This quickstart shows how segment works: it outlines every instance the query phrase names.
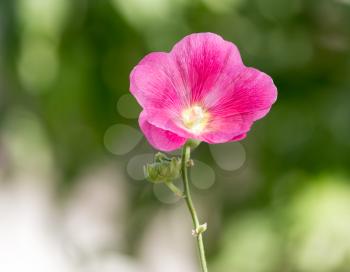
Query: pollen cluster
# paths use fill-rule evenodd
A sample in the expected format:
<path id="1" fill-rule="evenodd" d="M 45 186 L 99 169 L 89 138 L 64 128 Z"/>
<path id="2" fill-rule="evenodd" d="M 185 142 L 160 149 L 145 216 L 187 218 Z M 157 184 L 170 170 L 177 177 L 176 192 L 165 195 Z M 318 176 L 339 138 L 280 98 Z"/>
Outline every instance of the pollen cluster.
<path id="1" fill-rule="evenodd" d="M 195 134 L 199 134 L 203 132 L 207 125 L 209 120 L 209 113 L 202 108 L 202 107 L 198 105 L 194 105 L 182 111 L 181 116 L 183 124 L 191 133 Z"/>

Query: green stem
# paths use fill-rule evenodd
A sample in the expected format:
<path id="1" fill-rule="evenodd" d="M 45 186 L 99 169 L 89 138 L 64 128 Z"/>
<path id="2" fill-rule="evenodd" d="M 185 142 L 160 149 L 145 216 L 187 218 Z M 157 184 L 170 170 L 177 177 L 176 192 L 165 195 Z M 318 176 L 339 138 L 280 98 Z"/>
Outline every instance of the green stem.
<path id="1" fill-rule="evenodd" d="M 180 189 L 171 182 L 165 182 L 165 185 L 177 196 L 181 198 L 185 197 L 183 192 L 180 190 L 182 189 Z"/>
<path id="2" fill-rule="evenodd" d="M 188 162 L 190 159 L 190 146 L 187 144 L 185 144 L 182 151 L 182 176 L 184 187 L 185 200 L 191 215 L 194 227 L 194 234 L 196 238 L 199 254 L 202 272 L 208 272 L 207 264 L 206 261 L 205 252 L 202 233 L 205 231 L 206 226 L 199 223 L 199 220 L 191 198 L 189 183 L 188 172 Z"/>

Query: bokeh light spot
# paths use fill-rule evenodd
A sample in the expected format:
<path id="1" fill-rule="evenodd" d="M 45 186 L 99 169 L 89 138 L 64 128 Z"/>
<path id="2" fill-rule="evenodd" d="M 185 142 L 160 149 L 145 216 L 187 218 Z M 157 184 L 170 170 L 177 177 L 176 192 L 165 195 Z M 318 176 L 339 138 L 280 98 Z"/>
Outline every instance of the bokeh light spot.
<path id="1" fill-rule="evenodd" d="M 129 153 L 139 143 L 142 138 L 141 133 L 137 130 L 130 126 L 122 124 L 115 124 L 108 128 L 104 136 L 104 144 L 107 150 L 116 155 L 123 155 Z"/>
<path id="2" fill-rule="evenodd" d="M 28 32 L 32 32 L 43 34 L 50 37 L 54 38 L 58 35 L 62 28 L 69 10 L 70 1 L 66 0 L 44 0 L 46 1 L 38 0 L 19 0 L 17 7 L 17 13 L 19 21 L 21 24 L 24 31 Z"/>
<path id="3" fill-rule="evenodd" d="M 117 11 L 128 23 L 139 31 L 144 37 L 150 49 L 157 51 L 164 51 L 164 48 L 170 48 L 174 42 L 174 37 L 179 37 L 190 31 L 183 16 L 184 8 L 190 5 L 192 1 L 180 0 L 127 0 L 129 1 L 121 0 L 112 0 L 112 3 Z"/>
<path id="4" fill-rule="evenodd" d="M 180 198 L 180 197 L 175 195 L 166 185 L 162 184 L 154 184 L 153 187 L 153 191 L 156 198 L 161 202 L 165 204 L 173 204 L 177 202 Z M 175 182 L 176 186 L 180 187 L 181 189 L 181 182 Z"/>
<path id="5" fill-rule="evenodd" d="M 140 27 L 144 27 L 145 24 L 155 23 L 159 23 L 161 21 L 167 21 L 174 10 L 182 6 L 183 1 L 169 0 L 131 0 L 127 1 L 119 0 L 113 0 L 112 2 L 121 14 L 129 21 L 134 25 Z"/>
<path id="6" fill-rule="evenodd" d="M 56 50 L 55 45 L 43 39 L 26 39 L 23 43 L 19 60 L 17 64 L 18 71 L 21 82 L 25 87 L 28 92 L 34 93 L 38 93 L 44 91 L 49 86 L 56 77 L 59 67 L 59 61 Z"/>
<path id="7" fill-rule="evenodd" d="M 190 174 L 190 178 L 192 183 L 196 188 L 201 189 L 208 189 L 214 185 L 215 181 L 215 173 L 213 169 L 208 165 L 200 161 L 196 160 L 194 162 L 194 167 L 191 168 Z"/>
<path id="8" fill-rule="evenodd" d="M 243 145 L 238 142 L 231 142 L 229 143 L 213 145 L 210 145 L 210 150 L 213 157 L 218 166 L 224 170 L 229 171 L 233 171 L 238 169 L 242 167 L 246 159 L 246 153 Z"/>
<path id="9" fill-rule="evenodd" d="M 154 157 L 154 154 L 150 153 L 146 153 L 148 154 L 143 154 L 137 155 L 129 160 L 128 164 L 127 165 L 127 172 L 130 177 L 136 180 L 141 180 L 145 179 L 144 171 L 143 170 L 143 166 L 147 164 L 152 162 Z"/>
<path id="10" fill-rule="evenodd" d="M 251 272 L 273 272 L 280 257 L 279 255 L 280 249 L 279 237 L 274 229 L 269 214 L 254 212 L 241 217 L 235 218 L 225 229 L 222 244 L 223 248 L 217 258 L 213 263 L 213 271 L 228 271 Z"/>
<path id="11" fill-rule="evenodd" d="M 139 115 L 141 111 L 141 108 L 133 96 L 129 94 L 124 94 L 126 95 L 121 96 L 118 101 L 117 104 L 117 109 L 119 114 L 124 117 L 129 119 L 133 119 L 138 118 Z"/>
<path id="12" fill-rule="evenodd" d="M 291 207 L 292 220 L 290 237 L 292 237 L 292 241 L 290 249 L 291 260 L 294 264 L 298 271 L 316 272 L 323 271 L 338 271 L 338 267 L 349 267 L 350 263 L 350 188 L 347 180 L 341 177 L 331 176 L 322 176 L 296 196 Z"/>
<path id="13" fill-rule="evenodd" d="M 39 174 L 50 176 L 54 167 L 50 145 L 46 133 L 39 120 L 34 114 L 22 108 L 13 108 L 6 116 L 2 125 L 2 130 L 0 130 L 0 140 L 4 145 L 9 153 L 14 169 L 18 169 L 35 172 L 37 176 Z"/>

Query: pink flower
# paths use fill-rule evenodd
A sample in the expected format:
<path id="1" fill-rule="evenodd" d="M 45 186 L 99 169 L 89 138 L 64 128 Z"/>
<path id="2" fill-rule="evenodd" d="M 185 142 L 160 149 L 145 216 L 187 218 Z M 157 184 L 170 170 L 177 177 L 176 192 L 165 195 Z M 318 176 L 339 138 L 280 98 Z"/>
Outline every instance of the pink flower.
<path id="1" fill-rule="evenodd" d="M 218 35 L 211 33 L 198 33 L 187 36 L 177 43 L 169 53 L 161 52 L 153 52 L 144 57 L 132 71 L 130 77 L 130 90 L 144 110 L 138 119 L 141 129 L 151 145 L 157 149 L 164 151 L 170 151 L 180 148 L 189 138 L 213 144 L 240 140 L 244 138 L 254 122 L 267 114 L 277 97 L 277 90 L 271 77 L 256 69 L 244 66 L 237 48 L 233 43 L 224 40 Z"/>

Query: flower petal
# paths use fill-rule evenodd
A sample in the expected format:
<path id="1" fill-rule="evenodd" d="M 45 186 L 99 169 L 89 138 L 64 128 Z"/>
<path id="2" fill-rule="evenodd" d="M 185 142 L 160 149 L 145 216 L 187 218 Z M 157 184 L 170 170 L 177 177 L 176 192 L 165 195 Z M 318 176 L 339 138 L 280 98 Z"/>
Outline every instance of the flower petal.
<path id="1" fill-rule="evenodd" d="M 201 135 L 201 140 L 212 144 L 229 142 L 230 141 L 236 141 L 242 139 L 240 135 L 245 134 L 249 131 L 252 124 L 251 118 L 249 119 L 245 116 L 237 113 L 231 116 L 219 117 L 214 117 L 210 123 L 207 132 Z"/>
<path id="2" fill-rule="evenodd" d="M 246 133 L 242 133 L 244 134 L 241 134 L 232 138 L 231 141 L 239 141 L 245 138 L 246 138 L 247 134 Z"/>
<path id="3" fill-rule="evenodd" d="M 271 78 L 266 74 L 254 68 L 244 68 L 240 73 L 238 77 L 236 77 L 226 89 L 222 90 L 222 94 L 215 104 L 211 106 L 210 111 L 216 116 L 231 116 L 238 113 L 242 115 L 252 115 L 254 121 L 265 116 L 277 98 L 277 90 Z"/>
<path id="4" fill-rule="evenodd" d="M 224 40 L 219 36 L 213 33 L 195 33 L 187 36 L 175 45 L 170 54 L 172 60 L 176 66 L 182 82 L 184 91 L 179 94 L 185 96 L 186 100 L 190 105 L 197 102 L 200 102 L 205 95 L 211 92 L 216 83 L 226 69 L 229 69 L 234 66 L 238 67 L 243 66 L 239 51 L 236 46 L 232 43 Z"/>
<path id="5" fill-rule="evenodd" d="M 144 110 L 144 111 L 147 116 L 147 121 L 151 124 L 161 129 L 168 131 L 170 131 L 179 136 L 183 138 L 194 138 L 194 135 L 192 134 L 184 128 L 181 119 L 177 113 L 167 109 L 156 109 L 148 108 Z"/>
<path id="6" fill-rule="evenodd" d="M 151 124 L 163 130 L 170 131 L 185 138 L 188 134 L 177 126 L 181 112 L 187 102 L 182 100 L 186 97 L 182 94 L 184 93 L 182 82 L 179 78 L 179 73 L 174 65 L 171 65 L 171 61 L 168 53 L 157 52 L 146 55 L 131 72 L 130 79 L 130 91 L 135 96 L 139 103 L 147 113 L 147 121 Z"/>
<path id="7" fill-rule="evenodd" d="M 141 129 L 149 143 L 155 148 L 162 151 L 172 151 L 177 149 L 181 147 L 185 143 L 187 139 L 179 136 L 176 134 L 166 130 L 164 130 L 153 125 L 147 121 L 147 116 L 144 110 L 140 116 L 139 120 L 139 124 Z"/>
<path id="8" fill-rule="evenodd" d="M 177 87 L 172 79 L 174 73 L 169 61 L 168 53 L 159 52 L 155 52 L 149 54 L 141 60 L 137 66 L 135 66 L 130 75 L 130 91 L 136 98 L 140 105 L 144 108 L 167 109 L 177 107 L 179 104 L 179 95 Z"/>
<path id="9" fill-rule="evenodd" d="M 272 80 L 268 75 L 253 68 L 243 68 L 239 75 L 234 78 L 231 83 L 226 85 L 226 87 L 221 89 L 222 95 L 217 97 L 216 100 L 211 98 L 209 103 L 207 98 L 204 99 L 212 116 L 212 120 L 209 133 L 203 136 L 204 140 L 211 142 L 223 142 L 228 141 L 244 133 L 248 132 L 254 121 L 258 120 L 266 115 L 277 98 L 277 90 Z"/>

